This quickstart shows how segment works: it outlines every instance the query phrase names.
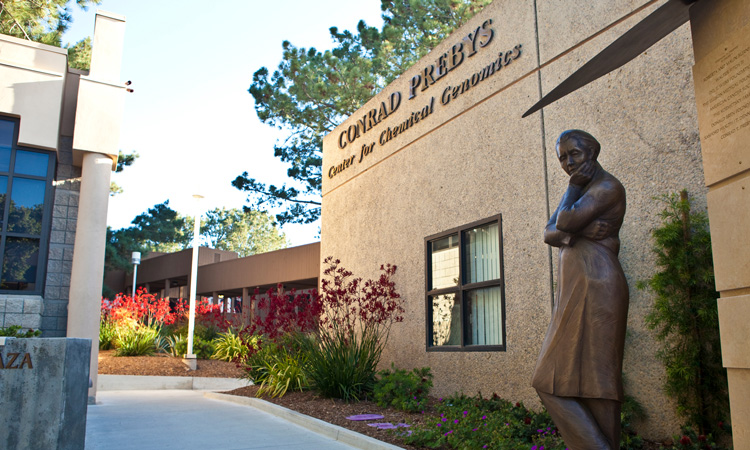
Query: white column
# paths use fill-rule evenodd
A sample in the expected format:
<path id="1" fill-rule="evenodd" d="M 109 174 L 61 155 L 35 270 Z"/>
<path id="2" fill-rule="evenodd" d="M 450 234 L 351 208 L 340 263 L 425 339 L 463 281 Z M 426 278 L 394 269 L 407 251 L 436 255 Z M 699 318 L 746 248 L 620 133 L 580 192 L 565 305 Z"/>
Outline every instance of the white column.
<path id="1" fill-rule="evenodd" d="M 95 400 L 98 360 L 99 326 L 106 237 L 106 223 L 112 165 L 112 159 L 105 155 L 87 152 L 83 158 L 76 236 L 74 246 L 68 308 L 67 337 L 88 338 L 92 340 L 90 367 L 90 376 L 94 386 L 89 389 L 89 401 Z"/>

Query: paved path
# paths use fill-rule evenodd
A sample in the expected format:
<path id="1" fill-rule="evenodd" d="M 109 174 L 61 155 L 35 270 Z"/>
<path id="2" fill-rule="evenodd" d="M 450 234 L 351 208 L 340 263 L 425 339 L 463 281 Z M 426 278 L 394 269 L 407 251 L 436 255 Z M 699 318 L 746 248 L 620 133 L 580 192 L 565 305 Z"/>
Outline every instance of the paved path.
<path id="1" fill-rule="evenodd" d="M 204 398 L 202 392 L 188 390 L 132 391 L 98 391 L 97 404 L 88 406 L 86 438 L 86 450 L 155 449 L 243 450 L 247 449 L 330 450 L 348 450 L 356 448 L 330 439 L 256 409 L 227 402 Z"/>

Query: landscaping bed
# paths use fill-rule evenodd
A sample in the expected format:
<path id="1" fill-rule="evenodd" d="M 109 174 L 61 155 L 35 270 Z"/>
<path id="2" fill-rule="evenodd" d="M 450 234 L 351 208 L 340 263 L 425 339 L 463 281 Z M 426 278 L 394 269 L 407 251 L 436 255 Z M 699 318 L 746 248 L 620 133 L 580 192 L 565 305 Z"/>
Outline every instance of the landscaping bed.
<path id="1" fill-rule="evenodd" d="M 99 364 L 98 369 L 98 374 L 117 375 L 167 376 L 238 378 L 244 371 L 237 367 L 235 363 L 216 360 L 198 360 L 198 369 L 191 372 L 181 359 L 164 354 L 149 356 L 114 356 L 115 350 L 100 350 L 98 360 Z"/>

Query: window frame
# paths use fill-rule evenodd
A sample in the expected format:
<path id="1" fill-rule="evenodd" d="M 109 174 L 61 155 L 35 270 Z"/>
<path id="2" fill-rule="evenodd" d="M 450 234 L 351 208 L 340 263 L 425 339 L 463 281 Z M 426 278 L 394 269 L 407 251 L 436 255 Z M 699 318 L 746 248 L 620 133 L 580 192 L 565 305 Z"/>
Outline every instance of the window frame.
<path id="1" fill-rule="evenodd" d="M 0 120 L 14 122 L 14 132 L 11 144 L 11 152 L 8 172 L 0 172 L 0 176 L 7 176 L 6 200 L 4 209 L 0 213 L 2 217 L 2 224 L 0 228 L 0 276 L 1 278 L 5 257 L 7 237 L 15 238 L 39 239 L 39 246 L 34 290 L 26 290 L 0 289 L 0 294 L 23 295 L 43 295 L 46 279 L 50 233 L 54 200 L 54 188 L 53 183 L 57 163 L 56 152 L 31 147 L 19 146 L 18 141 L 20 126 L 20 118 L 0 115 Z M 12 198 L 14 182 L 16 178 L 45 181 L 44 200 L 40 235 L 8 231 L 11 198 Z M 45 176 L 18 174 L 14 173 L 18 150 L 27 152 L 44 154 L 49 157 Z"/>
<path id="2" fill-rule="evenodd" d="M 424 238 L 425 274 L 425 316 L 426 320 L 425 333 L 426 352 L 462 352 L 507 351 L 506 330 L 505 287 L 504 276 L 503 247 L 502 215 L 498 214 L 487 218 L 457 227 Z M 469 317 L 467 305 L 467 292 L 490 287 L 499 287 L 502 319 L 501 324 L 502 345 L 466 345 L 469 326 Z M 466 270 L 464 258 L 465 232 L 477 227 L 488 225 L 496 222 L 498 226 L 498 250 L 499 278 L 472 283 L 465 283 Z M 433 335 L 433 320 L 431 296 L 455 293 L 460 306 L 461 316 L 461 334 L 460 345 L 446 345 L 436 346 L 432 344 Z M 459 282 L 456 286 L 429 290 L 432 283 L 432 262 L 430 247 L 430 243 L 454 234 L 458 235 L 459 274 L 458 278 Z"/>

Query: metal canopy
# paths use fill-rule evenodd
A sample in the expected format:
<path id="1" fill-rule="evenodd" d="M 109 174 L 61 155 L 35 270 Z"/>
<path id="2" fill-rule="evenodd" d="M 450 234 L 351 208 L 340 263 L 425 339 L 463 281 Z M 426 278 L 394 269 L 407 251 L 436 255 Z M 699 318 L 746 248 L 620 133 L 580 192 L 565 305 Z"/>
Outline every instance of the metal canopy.
<path id="1" fill-rule="evenodd" d="M 689 20 L 689 8 L 698 0 L 669 0 L 662 6 L 644 19 L 603 50 L 546 95 L 521 117 L 524 118 L 595 80 L 622 66 L 636 57 Z"/>

